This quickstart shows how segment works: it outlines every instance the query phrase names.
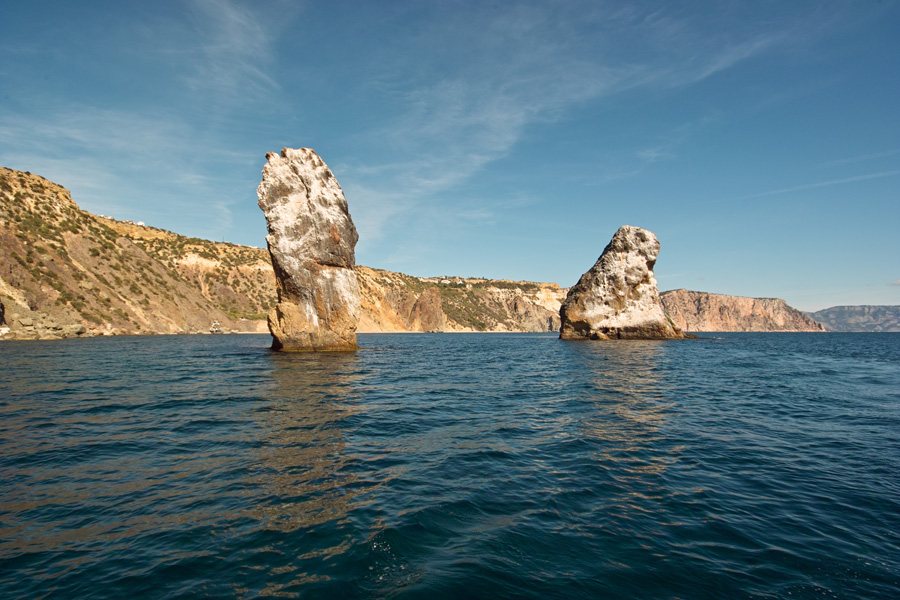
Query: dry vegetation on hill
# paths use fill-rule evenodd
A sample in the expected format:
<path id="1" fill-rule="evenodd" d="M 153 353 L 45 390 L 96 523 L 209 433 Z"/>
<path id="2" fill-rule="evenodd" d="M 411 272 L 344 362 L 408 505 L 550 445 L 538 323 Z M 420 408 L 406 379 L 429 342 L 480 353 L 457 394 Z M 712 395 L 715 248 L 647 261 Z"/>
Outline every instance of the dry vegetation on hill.
<path id="1" fill-rule="evenodd" d="M 392 331 L 555 331 L 559 328 L 559 307 L 567 291 L 552 283 L 521 282 L 454 277 L 422 278 L 357 265 L 357 269 L 363 305 L 359 332 Z"/>
<path id="2" fill-rule="evenodd" d="M 35 175 L 0 168 L 0 300 L 5 306 L 7 324 L 15 337 L 55 338 L 76 335 L 202 332 L 208 330 L 212 321 L 219 320 L 225 328 L 246 331 L 265 330 L 260 318 L 274 300 L 273 277 L 264 250 L 192 239 L 172 233 L 98 217 L 79 209 L 66 189 Z"/>

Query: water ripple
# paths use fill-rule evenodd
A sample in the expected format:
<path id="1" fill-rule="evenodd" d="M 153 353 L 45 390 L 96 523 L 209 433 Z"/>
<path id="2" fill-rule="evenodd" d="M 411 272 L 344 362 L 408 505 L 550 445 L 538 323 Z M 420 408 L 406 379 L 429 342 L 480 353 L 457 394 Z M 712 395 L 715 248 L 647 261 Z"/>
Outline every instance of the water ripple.
<path id="1" fill-rule="evenodd" d="M 363 350 L 354 354 L 282 355 L 268 351 L 268 336 L 212 336 L 97 339 L 0 345 L 0 572 L 0 586 L 8 597 L 179 597 L 610 598 L 897 598 L 900 580 L 900 335 L 728 335 L 690 342 L 564 343 L 549 335 L 361 335 Z"/>

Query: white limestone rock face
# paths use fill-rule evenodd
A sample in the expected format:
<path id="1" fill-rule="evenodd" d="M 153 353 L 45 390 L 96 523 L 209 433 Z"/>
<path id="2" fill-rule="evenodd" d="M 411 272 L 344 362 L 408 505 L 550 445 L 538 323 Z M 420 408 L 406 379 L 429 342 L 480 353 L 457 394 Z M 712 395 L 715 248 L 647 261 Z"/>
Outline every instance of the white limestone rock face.
<path id="1" fill-rule="evenodd" d="M 268 319 L 274 349 L 286 351 L 341 351 L 357 349 L 356 333 L 360 309 L 360 293 L 355 271 L 355 248 L 358 238 L 342 189 L 328 167 L 314 151 L 307 148 L 285 149 L 279 154 L 269 152 L 258 190 L 259 205 L 266 217 L 268 230 L 267 241 L 277 281 L 277 302 Z"/>
<path id="2" fill-rule="evenodd" d="M 667 317 L 662 306 L 653 270 L 661 246 L 653 233 L 641 228 L 625 225 L 618 230 L 593 267 L 581 277 L 578 283 L 570 289 L 560 309 L 561 327 L 560 339 L 676 339 L 686 337 Z"/>

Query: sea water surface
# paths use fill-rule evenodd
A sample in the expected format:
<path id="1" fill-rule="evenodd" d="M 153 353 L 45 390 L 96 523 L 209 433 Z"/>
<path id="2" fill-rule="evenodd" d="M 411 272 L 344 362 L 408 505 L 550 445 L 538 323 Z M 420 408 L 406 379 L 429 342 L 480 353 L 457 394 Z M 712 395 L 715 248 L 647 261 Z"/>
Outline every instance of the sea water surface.
<path id="1" fill-rule="evenodd" d="M 670 342 L 564 343 L 551 334 L 360 335 L 361 352 L 347 354 L 282 354 L 269 351 L 269 336 L 132 337 L 0 344 L 0 596 L 6 598 L 700 598 L 900 598 L 900 334 L 725 334 L 709 339 Z"/>

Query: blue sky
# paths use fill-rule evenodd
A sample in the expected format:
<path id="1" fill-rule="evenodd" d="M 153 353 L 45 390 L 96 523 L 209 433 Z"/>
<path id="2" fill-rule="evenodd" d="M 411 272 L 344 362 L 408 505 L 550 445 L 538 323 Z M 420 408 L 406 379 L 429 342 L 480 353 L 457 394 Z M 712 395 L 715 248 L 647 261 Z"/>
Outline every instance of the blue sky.
<path id="1" fill-rule="evenodd" d="M 785 299 L 799 309 L 814 310 L 841 304 L 900 304 L 900 4 L 896 2 L 461 2 L 250 2 L 198 0 L 146 2 L 34 2 L 4 5 L 0 22 L 0 165 L 40 174 L 69 188 L 84 209 L 192 235 L 265 247 L 265 225 L 255 194 L 267 151 L 310 146 L 329 164 L 343 187 L 359 232 L 357 263 L 419 275 L 451 274 L 572 283 L 591 266 L 620 224 L 640 225 L 655 232 L 663 245 L 656 272 L 660 287 Z"/>

